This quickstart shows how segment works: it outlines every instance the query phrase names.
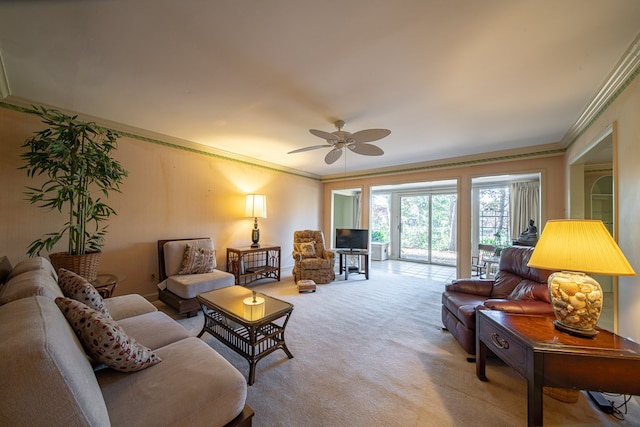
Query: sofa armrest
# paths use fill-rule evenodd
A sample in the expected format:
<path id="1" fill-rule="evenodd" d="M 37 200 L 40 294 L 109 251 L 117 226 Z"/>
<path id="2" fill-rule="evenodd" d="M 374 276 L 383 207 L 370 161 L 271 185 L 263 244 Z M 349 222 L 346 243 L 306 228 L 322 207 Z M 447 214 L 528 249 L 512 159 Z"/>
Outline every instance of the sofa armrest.
<path id="1" fill-rule="evenodd" d="M 335 258 L 335 252 L 327 250 L 324 250 L 323 253 L 323 258 L 329 260 L 331 260 Z"/>
<path id="2" fill-rule="evenodd" d="M 301 262 L 303 258 L 302 254 L 299 252 L 294 250 L 292 253 L 292 258 L 296 261 Z"/>
<path id="3" fill-rule="evenodd" d="M 542 301 L 509 300 L 505 299 L 489 299 L 484 302 L 484 308 L 518 314 L 553 314 L 553 310 L 552 305 L 546 302 Z"/>
<path id="4" fill-rule="evenodd" d="M 493 288 L 494 280 L 488 279 L 457 279 L 446 285 L 446 290 L 452 292 L 458 292 L 488 297 L 490 296 Z"/>

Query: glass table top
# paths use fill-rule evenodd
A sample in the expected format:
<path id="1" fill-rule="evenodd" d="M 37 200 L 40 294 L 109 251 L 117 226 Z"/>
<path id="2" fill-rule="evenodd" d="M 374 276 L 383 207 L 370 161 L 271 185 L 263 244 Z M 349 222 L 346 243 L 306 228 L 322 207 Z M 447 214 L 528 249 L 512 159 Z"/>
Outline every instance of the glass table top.
<path id="1" fill-rule="evenodd" d="M 198 300 L 209 307 L 222 312 L 233 317 L 249 322 L 258 321 L 265 318 L 277 317 L 293 308 L 292 304 L 249 289 L 242 286 L 230 286 L 224 288 L 211 291 L 198 295 Z"/>

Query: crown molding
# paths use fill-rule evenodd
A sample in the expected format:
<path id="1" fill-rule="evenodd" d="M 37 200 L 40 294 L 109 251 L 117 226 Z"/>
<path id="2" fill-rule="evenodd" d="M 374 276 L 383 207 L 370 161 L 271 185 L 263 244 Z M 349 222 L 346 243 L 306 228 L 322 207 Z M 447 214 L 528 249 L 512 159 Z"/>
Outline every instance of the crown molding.
<path id="1" fill-rule="evenodd" d="M 326 175 L 321 177 L 321 181 L 324 183 L 348 180 L 358 178 L 369 178 L 390 175 L 403 174 L 440 169 L 466 167 L 483 164 L 512 161 L 534 158 L 555 156 L 564 154 L 567 150 L 558 143 L 549 144 L 499 151 L 432 161 L 408 164 L 391 167 L 360 171 L 344 174 Z"/>
<path id="2" fill-rule="evenodd" d="M 606 79 L 604 83 L 596 93 L 594 97 L 574 124 L 567 132 L 561 140 L 561 144 L 565 147 L 570 147 L 593 123 L 639 74 L 640 70 L 640 32 Z"/>
<path id="3" fill-rule="evenodd" d="M 6 98 L 11 94 L 10 90 L 8 78 L 6 72 L 2 55 L 2 53 L 0 50 L 0 101 Z"/>

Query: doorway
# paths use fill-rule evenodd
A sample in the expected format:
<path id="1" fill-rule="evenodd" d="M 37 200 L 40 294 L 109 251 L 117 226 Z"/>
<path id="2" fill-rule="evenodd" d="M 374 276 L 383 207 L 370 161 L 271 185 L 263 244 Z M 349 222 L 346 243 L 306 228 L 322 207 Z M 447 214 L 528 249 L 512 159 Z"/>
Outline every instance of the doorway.
<path id="1" fill-rule="evenodd" d="M 370 222 L 372 242 L 381 242 L 389 247 L 389 258 L 398 260 L 452 266 L 457 266 L 457 202 L 456 181 L 436 181 L 383 186 L 372 188 Z"/>
<path id="2" fill-rule="evenodd" d="M 616 142 L 615 137 L 615 122 L 582 151 L 569 161 L 570 165 L 570 195 L 569 199 L 570 213 L 570 219 L 598 219 L 602 221 L 617 242 L 616 179 L 614 156 Z M 601 285 L 604 293 L 604 304 L 598 324 L 601 328 L 617 333 L 617 278 L 612 276 L 592 275 Z"/>
<path id="3" fill-rule="evenodd" d="M 398 225 L 399 259 L 455 266 L 457 258 L 456 233 L 456 209 L 457 195 L 453 193 L 445 194 L 429 193 L 421 194 L 398 194 L 399 218 Z"/>

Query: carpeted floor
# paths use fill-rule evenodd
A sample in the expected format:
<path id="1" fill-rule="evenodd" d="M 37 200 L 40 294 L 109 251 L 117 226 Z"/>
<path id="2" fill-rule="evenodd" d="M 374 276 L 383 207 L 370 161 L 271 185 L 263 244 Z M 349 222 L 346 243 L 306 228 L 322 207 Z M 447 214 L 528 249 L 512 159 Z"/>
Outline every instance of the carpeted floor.
<path id="1" fill-rule="evenodd" d="M 475 375 L 475 365 L 466 361 L 467 355 L 449 333 L 443 330 L 440 318 L 440 296 L 444 281 L 399 274 L 393 271 L 373 270 L 369 281 L 359 274 L 346 281 L 341 277 L 332 283 L 318 286 L 317 293 L 299 294 L 291 276 L 285 276 L 281 282 L 268 281 L 251 287 L 255 290 L 292 303 L 295 307 L 286 332 L 287 345 L 295 357 L 289 360 L 283 351 L 277 351 L 258 363 L 255 384 L 248 389 L 247 402 L 255 410 L 254 426 L 510 426 L 526 425 L 526 381 L 495 358 L 488 361 L 487 370 L 488 382 L 480 382 Z M 582 392 L 577 403 L 569 404 L 544 396 L 544 421 L 546 426 L 640 425 L 640 409 L 634 398 L 623 421 L 619 421 L 595 408 L 587 396 Z M 247 376 L 249 363 L 206 333 L 202 338 Z M 202 313 L 197 317 L 179 320 L 194 336 L 202 328 Z M 159 307 L 171 314 L 171 309 L 158 302 Z M 614 401 L 621 402 L 622 397 L 611 397 Z"/>

